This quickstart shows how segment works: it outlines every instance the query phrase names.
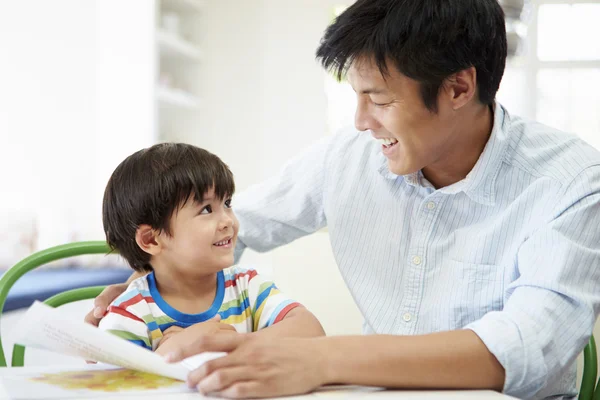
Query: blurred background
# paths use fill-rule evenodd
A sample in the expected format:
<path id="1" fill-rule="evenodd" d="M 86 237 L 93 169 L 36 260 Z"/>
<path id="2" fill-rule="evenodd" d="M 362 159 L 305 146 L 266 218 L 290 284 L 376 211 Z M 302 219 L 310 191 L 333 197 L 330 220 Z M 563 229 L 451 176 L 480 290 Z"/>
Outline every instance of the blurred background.
<path id="1" fill-rule="evenodd" d="M 219 155 L 233 170 L 239 191 L 274 175 L 285 162 L 318 139 L 352 123 L 355 99 L 350 87 L 333 79 L 315 62 L 314 53 L 325 28 L 352 0 L 0 0 L 0 268 L 7 268 L 36 250 L 75 240 L 103 240 L 100 209 L 104 187 L 113 169 L 128 154 L 161 141 L 180 141 L 195 144 Z M 510 111 L 577 134 L 600 149 L 600 5 L 597 1 L 539 0 L 505 0 L 510 56 L 498 98 Z M 329 334 L 360 333 L 361 316 L 338 273 L 329 246 L 326 229 L 268 254 L 247 253 L 241 261 L 275 277 L 280 287 L 307 305 L 322 321 Z M 120 260 L 108 257 L 90 257 L 58 263 L 55 267 L 71 271 L 66 280 L 84 270 L 116 270 L 129 274 Z M 40 282 L 28 285 L 34 290 Z"/>

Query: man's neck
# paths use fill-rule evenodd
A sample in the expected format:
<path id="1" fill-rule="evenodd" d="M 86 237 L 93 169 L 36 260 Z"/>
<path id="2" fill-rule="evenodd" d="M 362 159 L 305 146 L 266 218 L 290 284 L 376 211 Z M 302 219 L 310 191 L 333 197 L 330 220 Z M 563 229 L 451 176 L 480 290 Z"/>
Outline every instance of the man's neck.
<path id="1" fill-rule="evenodd" d="M 464 179 L 473 168 L 481 155 L 489 139 L 493 126 L 494 113 L 490 107 L 486 106 L 467 111 L 465 115 L 460 117 L 463 122 L 457 125 L 456 132 L 457 130 L 456 138 L 448 149 L 443 158 L 433 164 L 423 168 L 422 172 L 425 178 L 436 188 L 440 188 L 449 186 Z"/>

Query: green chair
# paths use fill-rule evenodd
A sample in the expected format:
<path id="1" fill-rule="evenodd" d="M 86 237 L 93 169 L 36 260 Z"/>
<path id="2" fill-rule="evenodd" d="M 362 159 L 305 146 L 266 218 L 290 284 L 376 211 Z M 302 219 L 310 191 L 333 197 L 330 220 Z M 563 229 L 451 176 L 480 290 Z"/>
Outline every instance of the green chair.
<path id="1" fill-rule="evenodd" d="M 91 254 L 107 254 L 110 250 L 109 246 L 103 241 L 89 241 L 85 242 L 76 242 L 58 246 L 37 252 L 19 262 L 5 273 L 0 280 L 0 316 L 6 301 L 9 291 L 16 281 L 26 273 L 38 267 L 56 260 L 82 255 Z M 99 295 L 105 286 L 90 287 L 70 290 L 58 294 L 47 299 L 44 303 L 53 307 L 57 307 L 61 305 L 76 301 L 94 298 Z M 24 365 L 24 361 L 25 347 L 16 344 L 13 349 L 11 366 L 16 367 Z M 6 367 L 7 364 L 0 336 L 0 367 Z"/>
<path id="2" fill-rule="evenodd" d="M 594 336 L 592 335 L 583 352 L 584 360 L 582 380 L 578 400 L 600 400 L 600 392 L 597 390 L 595 391 L 597 375 L 597 364 L 598 366 L 596 345 Z"/>

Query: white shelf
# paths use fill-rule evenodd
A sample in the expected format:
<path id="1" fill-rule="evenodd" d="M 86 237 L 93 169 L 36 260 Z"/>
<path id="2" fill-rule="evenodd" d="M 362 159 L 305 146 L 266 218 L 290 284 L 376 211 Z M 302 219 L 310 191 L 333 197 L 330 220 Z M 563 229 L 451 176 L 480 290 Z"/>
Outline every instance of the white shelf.
<path id="1" fill-rule="evenodd" d="M 193 95 L 182 90 L 163 87 L 159 85 L 156 89 L 157 98 L 161 105 L 165 106 L 189 109 L 199 108 L 200 104 L 199 98 Z"/>
<path id="2" fill-rule="evenodd" d="M 201 52 L 195 45 L 169 32 L 159 29 L 156 33 L 157 42 L 159 46 L 161 56 L 186 58 L 197 61 L 201 58 Z"/>
<path id="3" fill-rule="evenodd" d="M 162 0 L 163 6 L 167 9 L 175 11 L 183 14 L 191 12 L 200 12 L 207 2 L 203 0 Z"/>

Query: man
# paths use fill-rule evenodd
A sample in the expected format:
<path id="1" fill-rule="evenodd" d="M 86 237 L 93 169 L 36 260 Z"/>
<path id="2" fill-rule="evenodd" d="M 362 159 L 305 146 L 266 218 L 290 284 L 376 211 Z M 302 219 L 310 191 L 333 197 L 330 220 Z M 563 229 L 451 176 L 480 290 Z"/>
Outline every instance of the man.
<path id="1" fill-rule="evenodd" d="M 229 356 L 212 361 L 190 374 L 189 381 L 202 392 L 229 397 L 262 397 L 306 392 L 326 383 L 343 383 L 401 388 L 489 388 L 522 398 L 575 398 L 575 359 L 590 337 L 600 302 L 600 216 L 600 153 L 575 137 L 511 115 L 494 100 L 505 67 L 506 41 L 504 15 L 496 0 L 359 0 L 336 19 L 326 32 L 316 55 L 326 68 L 346 76 L 359 97 L 354 130 L 326 139 L 288 164 L 279 176 L 236 197 L 234 206 L 241 223 L 238 256 L 245 246 L 264 252 L 327 226 L 338 267 L 365 318 L 364 332 L 377 335 L 260 341 L 243 335 L 200 337 L 193 343 L 184 343 L 170 357 L 173 361 L 202 351 L 228 351 Z M 101 310 L 122 287 L 113 287 L 96 301 Z"/>

